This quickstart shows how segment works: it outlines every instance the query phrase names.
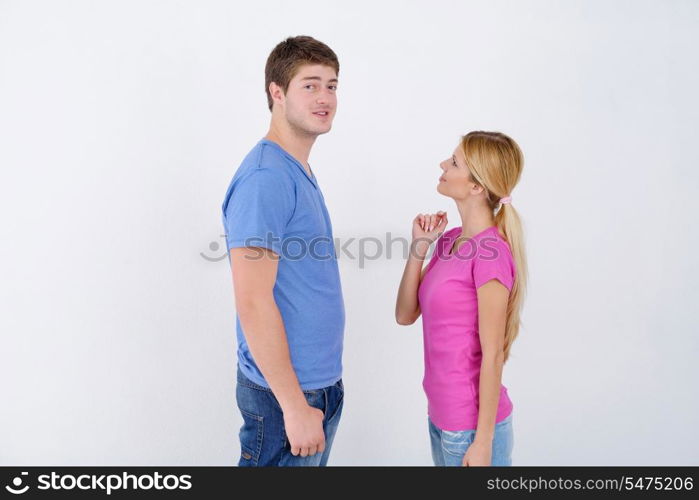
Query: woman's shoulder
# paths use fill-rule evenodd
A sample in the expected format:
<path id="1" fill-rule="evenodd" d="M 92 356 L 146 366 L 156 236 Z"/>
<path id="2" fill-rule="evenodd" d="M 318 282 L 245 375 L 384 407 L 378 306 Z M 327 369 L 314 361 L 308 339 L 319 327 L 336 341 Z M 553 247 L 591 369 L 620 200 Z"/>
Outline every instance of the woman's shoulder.
<path id="1" fill-rule="evenodd" d="M 493 250 L 497 250 L 497 254 L 507 259 L 513 259 L 511 248 L 505 236 L 495 227 L 479 237 L 478 245 L 479 249 L 479 257 L 482 255 L 488 255 Z"/>
<path id="2" fill-rule="evenodd" d="M 481 267 L 486 267 L 495 266 L 505 268 L 514 273 L 516 268 L 514 256 L 506 239 L 499 236 L 495 236 L 486 241 L 481 241 L 478 247 L 478 251 L 473 263 L 476 268 Z"/>

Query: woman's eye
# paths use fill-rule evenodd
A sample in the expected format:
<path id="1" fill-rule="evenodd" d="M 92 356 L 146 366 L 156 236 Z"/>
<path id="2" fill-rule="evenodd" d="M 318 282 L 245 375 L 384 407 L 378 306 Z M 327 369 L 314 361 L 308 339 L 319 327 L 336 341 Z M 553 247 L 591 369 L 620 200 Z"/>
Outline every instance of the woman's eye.
<path id="1" fill-rule="evenodd" d="M 310 85 L 306 85 L 304 88 L 308 89 L 313 88 L 313 85 L 309 84 Z"/>
<path id="2" fill-rule="evenodd" d="M 457 165 L 455 161 L 455 159 L 452 159 L 453 166 L 456 167 L 457 167 Z"/>

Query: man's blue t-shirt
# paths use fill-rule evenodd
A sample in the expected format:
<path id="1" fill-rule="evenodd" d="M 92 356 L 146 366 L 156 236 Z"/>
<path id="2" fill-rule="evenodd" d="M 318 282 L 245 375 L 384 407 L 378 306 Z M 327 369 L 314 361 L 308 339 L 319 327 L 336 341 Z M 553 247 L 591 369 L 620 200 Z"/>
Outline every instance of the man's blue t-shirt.
<path id="1" fill-rule="evenodd" d="M 300 163 L 275 142 L 262 138 L 242 161 L 229 186 L 222 205 L 222 216 L 228 248 L 245 247 L 264 247 L 272 250 L 280 257 L 273 293 L 284 323 L 293 367 L 303 391 L 334 385 L 342 377 L 342 356 L 345 313 L 331 223 L 321 190 L 314 175 L 309 176 Z M 249 350 L 239 318 L 236 313 L 239 366 L 244 375 L 257 384 L 269 388 Z"/>

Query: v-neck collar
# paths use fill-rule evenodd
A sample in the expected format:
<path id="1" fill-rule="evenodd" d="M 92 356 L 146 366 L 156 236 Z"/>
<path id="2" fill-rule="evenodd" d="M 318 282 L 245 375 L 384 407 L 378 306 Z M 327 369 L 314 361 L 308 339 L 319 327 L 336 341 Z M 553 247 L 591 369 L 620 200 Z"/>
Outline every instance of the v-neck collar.
<path id="1" fill-rule="evenodd" d="M 303 165 L 292 155 L 283 148 L 277 143 L 263 137 L 259 142 L 265 144 L 272 146 L 281 152 L 284 156 L 290 160 L 300 169 L 303 174 L 313 185 L 317 190 L 318 186 L 316 177 L 311 170 L 311 175 L 309 175 Z M 309 163 L 309 169 L 311 168 Z"/>
<path id="2" fill-rule="evenodd" d="M 450 258 L 460 251 L 462 247 L 462 245 L 457 248 L 452 252 L 453 246 L 455 242 L 460 236 L 462 232 L 462 228 L 458 228 L 458 231 L 455 231 L 452 239 L 448 240 L 445 250 L 446 255 Z M 497 225 L 493 225 L 466 239 L 465 241 L 474 240 L 484 234 L 494 229 L 497 230 Z"/>

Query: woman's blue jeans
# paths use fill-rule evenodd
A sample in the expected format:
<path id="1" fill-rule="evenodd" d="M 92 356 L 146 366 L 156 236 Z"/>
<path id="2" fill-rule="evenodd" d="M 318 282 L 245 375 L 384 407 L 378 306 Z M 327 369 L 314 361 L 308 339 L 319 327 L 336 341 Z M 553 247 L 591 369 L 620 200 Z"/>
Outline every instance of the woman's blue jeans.
<path id="1" fill-rule="evenodd" d="M 437 466 L 461 466 L 465 454 L 475 437 L 476 430 L 450 431 L 438 429 L 428 416 L 429 429 L 433 462 Z M 514 442 L 512 422 L 512 413 L 495 426 L 492 448 L 491 466 L 511 466 L 511 455 Z"/>

